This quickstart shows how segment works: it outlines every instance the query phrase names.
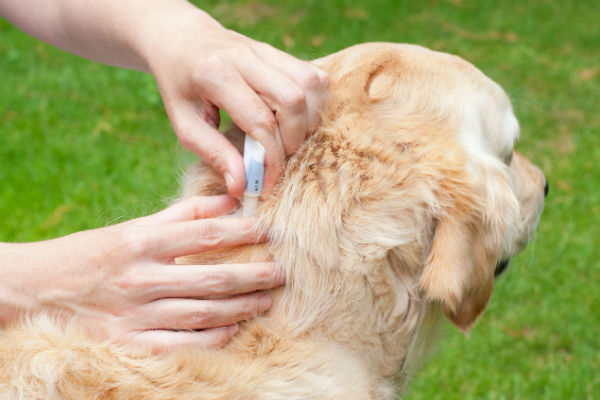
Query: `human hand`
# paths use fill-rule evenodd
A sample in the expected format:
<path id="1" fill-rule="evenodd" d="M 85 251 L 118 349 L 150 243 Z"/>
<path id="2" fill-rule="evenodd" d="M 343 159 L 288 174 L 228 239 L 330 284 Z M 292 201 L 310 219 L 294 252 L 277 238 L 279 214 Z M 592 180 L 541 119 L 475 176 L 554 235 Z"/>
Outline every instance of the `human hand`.
<path id="1" fill-rule="evenodd" d="M 30 34 L 67 51 L 108 64 L 151 72 L 155 77 L 171 122 L 181 144 L 199 156 L 225 178 L 229 194 L 239 199 L 243 193 L 245 178 L 242 156 L 219 132 L 219 109 L 224 109 L 241 129 L 262 144 L 265 149 L 265 174 L 263 193 L 269 192 L 283 171 L 286 155 L 295 152 L 306 137 L 316 129 L 329 97 L 329 78 L 325 71 L 265 44 L 226 29 L 206 13 L 185 0 L 146 0 L 142 2 L 125 2 L 117 0 L 83 1 L 53 0 L 48 7 L 40 7 L 37 0 L 0 1 L 0 13 Z"/>
<path id="2" fill-rule="evenodd" d="M 191 197 L 156 214 L 104 228 L 87 231 L 44 242 L 21 244 L 1 244 L 4 262 L 0 261 L 3 277 L 0 306 L 5 322 L 8 309 L 31 313 L 49 311 L 76 318 L 91 334 L 102 339 L 111 339 L 121 343 L 149 343 L 155 351 L 163 351 L 182 345 L 217 347 L 226 343 L 237 331 L 237 323 L 264 312 L 271 306 L 271 298 L 260 291 L 281 285 L 284 279 L 273 263 L 214 265 L 175 265 L 174 258 L 210 250 L 260 241 L 254 218 L 213 218 L 231 211 L 238 202 L 229 196 Z M 207 300 L 208 295 L 220 298 Z"/>
<path id="3" fill-rule="evenodd" d="M 266 150 L 263 193 L 268 193 L 282 173 L 285 165 L 285 155 L 295 152 L 307 136 L 316 129 L 328 98 L 329 79 L 325 72 L 270 46 L 226 29 L 200 10 L 187 8 L 184 13 L 171 12 L 151 28 L 154 34 L 147 36 L 146 60 L 157 82 L 168 114 L 180 142 L 199 156 L 225 178 L 229 194 L 238 198 L 243 194 L 245 178 L 242 157 L 217 129 L 220 122 L 218 109 L 224 109 L 242 130 L 260 142 Z"/>

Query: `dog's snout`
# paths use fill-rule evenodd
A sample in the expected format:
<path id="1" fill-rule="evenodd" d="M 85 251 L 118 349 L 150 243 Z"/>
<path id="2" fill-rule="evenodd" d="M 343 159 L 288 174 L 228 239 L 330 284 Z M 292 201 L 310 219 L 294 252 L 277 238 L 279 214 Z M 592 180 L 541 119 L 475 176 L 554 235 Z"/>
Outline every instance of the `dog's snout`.
<path id="1" fill-rule="evenodd" d="M 547 197 L 549 190 L 549 186 L 547 180 L 545 180 L 544 187 L 544 197 Z"/>

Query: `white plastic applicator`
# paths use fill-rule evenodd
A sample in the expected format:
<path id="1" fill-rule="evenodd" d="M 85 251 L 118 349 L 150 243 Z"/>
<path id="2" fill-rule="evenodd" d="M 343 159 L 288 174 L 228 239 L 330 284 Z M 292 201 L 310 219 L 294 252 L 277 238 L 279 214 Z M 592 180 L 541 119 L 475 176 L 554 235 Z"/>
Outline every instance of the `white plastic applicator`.
<path id="1" fill-rule="evenodd" d="M 245 138 L 244 151 L 243 157 L 244 161 L 246 180 L 246 184 L 243 202 L 243 216 L 253 216 L 257 205 L 258 199 L 262 191 L 264 176 L 264 162 L 265 152 L 264 147 L 250 136 L 246 134 Z"/>

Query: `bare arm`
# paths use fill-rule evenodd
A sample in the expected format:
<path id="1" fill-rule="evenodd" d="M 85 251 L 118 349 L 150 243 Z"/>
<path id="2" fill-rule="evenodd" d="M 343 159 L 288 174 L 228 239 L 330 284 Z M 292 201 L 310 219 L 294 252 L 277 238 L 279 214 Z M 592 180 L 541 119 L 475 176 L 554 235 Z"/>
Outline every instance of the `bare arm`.
<path id="1" fill-rule="evenodd" d="M 326 73 L 309 64 L 267 45 L 226 29 L 204 12 L 184 0 L 0 0 L 0 12 L 16 25 L 36 37 L 73 53 L 108 64 L 150 72 L 156 79 L 168 114 L 180 142 L 199 156 L 225 177 L 230 195 L 238 198 L 243 193 L 245 180 L 242 158 L 235 148 L 216 130 L 219 124 L 219 108 L 225 109 L 241 129 L 259 141 L 266 149 L 265 191 L 269 191 L 282 173 L 286 155 L 296 151 L 307 135 L 315 130 L 328 98 L 328 77 Z"/>
<path id="2" fill-rule="evenodd" d="M 324 72 L 279 50 L 226 29 L 204 12 L 182 0 L 0 0 L 0 13 L 17 26 L 36 37 L 73 53 L 105 63 L 152 73 L 156 80 L 168 114 L 180 142 L 198 155 L 225 177 L 230 194 L 237 198 L 243 193 L 245 180 L 242 158 L 235 148 L 217 131 L 220 108 L 225 109 L 240 128 L 264 145 L 266 172 L 264 189 L 268 192 L 283 171 L 284 155 L 293 152 L 316 127 L 328 97 L 328 77 Z M 282 284 L 274 275 L 275 267 L 272 263 L 221 266 L 218 271 L 206 266 L 176 267 L 170 264 L 170 258 L 201 251 L 207 223 L 218 237 L 208 238 L 219 247 L 254 241 L 256 232 L 248 231 L 244 220 L 212 220 L 213 216 L 229 212 L 236 202 L 231 198 L 189 200 L 155 215 L 111 227 L 78 233 L 46 242 L 22 244 L 0 244 L 0 322 L 8 323 L 17 315 L 51 309 L 83 319 L 89 328 L 102 336 L 122 341 L 144 341 L 162 349 L 183 343 L 220 344 L 233 334 L 227 327 L 263 311 L 270 301 L 253 292 Z M 224 293 L 210 293 L 210 278 L 225 272 L 236 285 Z M 227 296 L 216 304 L 191 299 L 211 294 Z M 195 231 L 196 245 L 183 249 L 177 246 Z M 173 250 L 167 254 L 156 252 L 157 244 Z M 172 329 L 206 329 L 201 332 L 177 332 Z M 195 282 L 194 287 L 181 287 L 180 282 Z M 197 319 L 197 315 L 206 315 L 210 323 Z M 206 221 L 198 221 L 197 210 Z"/>
<path id="3" fill-rule="evenodd" d="M 126 1 L 112 0 L 95 1 L 91 0 L 42 0 L 0 0 L 0 13 L 17 27 L 40 40 L 77 55 L 110 65 L 150 72 L 143 51 L 144 36 L 150 28 L 145 26 L 161 16 L 176 15 L 182 12 L 203 13 L 184 0 L 130 0 Z"/>
<path id="4" fill-rule="evenodd" d="M 156 214 L 100 229 L 90 230 L 43 242 L 25 243 L 0 243 L 0 325 L 12 323 L 21 316 L 47 312 L 70 319 L 76 318 L 91 336 L 123 343 L 151 344 L 155 351 L 162 351 L 183 345 L 211 347 L 223 345 L 237 332 L 237 323 L 261 313 L 270 307 L 271 299 L 262 290 L 282 285 L 283 277 L 272 263 L 213 265 L 175 265 L 173 261 L 177 256 L 196 254 L 212 249 L 260 241 L 254 219 L 213 218 L 229 211 L 237 205 L 236 199 L 226 196 L 190 198 Z M 219 300 L 205 300 L 216 295 Z"/>

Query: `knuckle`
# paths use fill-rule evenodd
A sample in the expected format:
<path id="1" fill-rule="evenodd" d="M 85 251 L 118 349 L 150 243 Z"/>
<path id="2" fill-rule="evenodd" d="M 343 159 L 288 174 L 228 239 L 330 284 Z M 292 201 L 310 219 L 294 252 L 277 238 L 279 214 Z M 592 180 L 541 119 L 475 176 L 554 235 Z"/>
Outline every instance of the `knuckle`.
<path id="1" fill-rule="evenodd" d="M 324 85 L 328 85 L 329 80 L 328 76 L 324 71 L 320 71 L 308 65 L 303 72 L 296 78 L 298 83 L 299 87 L 307 91 L 321 90 Z"/>
<path id="2" fill-rule="evenodd" d="M 265 287 L 268 285 L 272 284 L 275 278 L 275 271 L 267 264 L 260 268 L 256 271 L 256 279 L 258 283 Z"/>
<path id="3" fill-rule="evenodd" d="M 273 47 L 267 43 L 262 41 L 256 41 L 254 42 L 253 43 L 253 47 L 254 46 L 256 50 L 262 53 L 271 52 L 273 51 Z"/>
<path id="4" fill-rule="evenodd" d="M 202 308 L 191 313 L 188 317 L 189 318 L 188 323 L 191 323 L 196 329 L 201 328 L 205 328 L 211 326 L 215 319 L 215 310 L 213 306 L 209 304 L 205 304 Z"/>
<path id="5" fill-rule="evenodd" d="M 206 163 L 219 171 L 225 171 L 226 167 L 224 159 L 225 159 L 225 155 L 223 151 L 219 149 L 212 149 L 207 155 L 205 161 Z"/>
<path id="6" fill-rule="evenodd" d="M 225 345 L 231 338 L 231 334 L 225 329 L 219 329 L 213 332 L 207 343 L 207 347 L 212 348 L 219 348 Z"/>
<path id="7" fill-rule="evenodd" d="M 221 54 L 217 53 L 212 53 L 200 59 L 197 64 L 195 70 L 196 71 L 194 77 L 196 82 L 203 82 L 209 77 L 213 76 L 217 76 L 223 73 L 224 68 L 227 64 L 223 59 Z"/>
<path id="8" fill-rule="evenodd" d="M 201 242 L 207 247 L 216 248 L 221 247 L 224 243 L 224 234 L 219 226 L 209 220 L 201 220 L 197 222 L 199 226 L 190 226 L 188 234 L 191 235 L 196 235 Z"/>
<path id="9" fill-rule="evenodd" d="M 310 89 L 314 89 L 319 87 L 320 85 L 321 87 L 321 79 L 318 72 L 310 67 L 310 71 L 300 78 L 300 86 L 304 88 Z"/>
<path id="10" fill-rule="evenodd" d="M 146 292 L 151 287 L 151 283 L 141 274 L 132 272 L 126 272 L 126 273 L 119 275 L 114 281 L 115 286 L 121 291 L 130 295 L 138 296 Z"/>
<path id="11" fill-rule="evenodd" d="M 230 293 L 235 287 L 235 281 L 232 275 L 227 273 L 224 271 L 215 271 L 208 275 L 202 283 L 205 288 L 211 293 Z"/>
<path id="12" fill-rule="evenodd" d="M 255 114 L 252 120 L 252 125 L 248 133 L 253 134 L 260 134 L 266 131 L 272 134 L 276 133 L 277 127 L 277 121 L 273 112 L 262 103 L 260 99 L 257 99 L 255 105 Z"/>
<path id="13" fill-rule="evenodd" d="M 290 89 L 283 99 L 283 107 L 290 109 L 293 112 L 300 112 L 306 109 L 307 104 L 307 100 L 305 92 L 297 87 L 293 89 Z"/>
<path id="14" fill-rule="evenodd" d="M 243 41 L 237 41 L 233 43 L 229 49 L 230 53 L 234 59 L 241 60 L 249 60 L 254 59 L 257 57 L 255 52 Z"/>
<path id="15" fill-rule="evenodd" d="M 235 52 L 229 48 L 225 48 L 217 53 L 211 54 L 199 60 L 193 69 L 191 77 L 191 81 L 194 92 L 202 98 L 208 93 L 215 93 L 224 89 L 233 80 L 234 74 L 232 71 L 232 64 L 228 60 L 228 54 L 235 54 Z"/>
<path id="16" fill-rule="evenodd" d="M 134 224 L 123 224 L 122 229 L 118 229 L 116 233 L 115 243 L 117 243 L 119 247 L 119 252 L 120 252 L 134 258 L 145 255 L 150 251 L 150 238 L 145 229 Z"/>
<path id="17" fill-rule="evenodd" d="M 318 78 L 318 85 L 323 89 L 328 89 L 330 85 L 330 78 L 329 74 L 326 71 L 320 70 L 317 72 Z"/>
<path id="18" fill-rule="evenodd" d="M 259 312 L 259 303 L 257 297 L 251 297 L 247 298 L 244 298 L 240 301 L 237 316 L 239 320 L 243 320 L 258 314 Z"/>

